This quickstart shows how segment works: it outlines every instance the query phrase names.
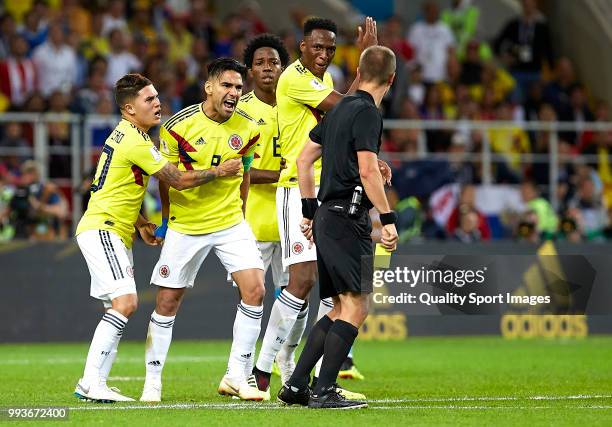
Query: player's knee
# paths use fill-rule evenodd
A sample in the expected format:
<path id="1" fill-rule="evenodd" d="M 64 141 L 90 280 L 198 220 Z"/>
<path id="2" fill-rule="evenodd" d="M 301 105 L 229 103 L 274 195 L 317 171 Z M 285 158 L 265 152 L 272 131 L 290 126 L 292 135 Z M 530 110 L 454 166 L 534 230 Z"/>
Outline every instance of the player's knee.
<path id="1" fill-rule="evenodd" d="M 124 316 L 129 318 L 133 313 L 137 310 L 138 302 L 136 295 L 131 295 L 124 297 L 115 299 L 112 303 L 112 308 Z"/>
<path id="2" fill-rule="evenodd" d="M 263 300 L 265 295 L 265 287 L 263 283 L 256 285 L 245 291 L 241 291 L 242 299 L 246 304 L 251 305 L 258 306 L 263 304 Z"/>

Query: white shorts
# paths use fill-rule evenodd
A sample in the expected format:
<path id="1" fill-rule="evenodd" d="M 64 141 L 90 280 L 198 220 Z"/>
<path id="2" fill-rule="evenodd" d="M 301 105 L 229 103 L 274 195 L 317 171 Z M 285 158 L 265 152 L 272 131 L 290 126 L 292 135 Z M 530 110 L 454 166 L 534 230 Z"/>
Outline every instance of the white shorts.
<path id="1" fill-rule="evenodd" d="M 289 281 L 289 274 L 287 270 L 283 268 L 281 254 L 282 249 L 279 242 L 257 241 L 257 245 L 261 253 L 264 266 L 264 276 L 271 266 L 272 274 L 273 284 L 276 289 L 287 286 Z M 228 272 L 227 281 L 230 282 L 235 288 L 237 285 L 232 279 L 231 275 Z"/>
<path id="2" fill-rule="evenodd" d="M 110 307 L 112 299 L 123 295 L 136 293 L 136 286 L 134 278 L 133 259 L 132 250 L 127 248 L 119 236 L 111 231 L 101 230 L 88 230 L 79 234 L 76 238 L 79 247 L 86 261 L 91 276 L 90 295 L 103 301 L 105 307 Z"/>
<path id="3" fill-rule="evenodd" d="M 278 186 L 276 196 L 276 201 L 280 240 L 282 248 L 282 261 L 283 267 L 287 269 L 290 265 L 310 261 L 316 261 L 316 248 L 314 244 L 309 249 L 309 243 L 300 229 L 300 224 L 303 218 L 300 192 L 298 187 L 288 188 Z"/>
<path id="4" fill-rule="evenodd" d="M 200 267 L 212 248 L 219 259 L 229 273 L 249 269 L 264 269 L 262 258 L 252 231 L 249 225 L 244 221 L 236 225 L 224 230 L 202 235 L 187 235 L 168 229 L 159 259 L 153 271 L 150 284 L 171 288 L 178 288 L 193 287 L 195 278 Z"/>

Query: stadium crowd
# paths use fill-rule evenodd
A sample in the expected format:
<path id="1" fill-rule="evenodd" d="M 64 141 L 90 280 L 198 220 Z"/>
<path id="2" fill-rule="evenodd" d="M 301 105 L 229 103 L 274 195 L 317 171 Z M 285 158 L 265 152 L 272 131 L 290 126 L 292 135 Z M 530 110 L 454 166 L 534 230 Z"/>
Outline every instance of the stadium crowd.
<path id="1" fill-rule="evenodd" d="M 479 10 L 468 0 L 453 0 L 450 8 L 441 11 L 436 1 L 424 0 L 422 14 L 410 23 L 395 15 L 378 24 L 378 41 L 395 52 L 399 61 L 396 81 L 382 104 L 385 119 L 452 120 L 457 124 L 448 130 L 390 129 L 384 133 L 383 152 L 393 156 L 394 182 L 388 198 L 399 214 L 401 240 L 445 239 L 469 242 L 499 238 L 515 238 L 533 242 L 552 238 L 574 241 L 612 239 L 612 173 L 610 169 L 611 132 L 578 131 L 584 122 L 610 122 L 610 106 L 603 100 L 594 100 L 576 75 L 572 61 L 554 50 L 545 17 L 538 11 L 536 0 L 522 0 L 522 13 L 503 25 L 494 40 L 478 40 Z M 130 71 L 141 72 L 155 83 L 166 118 L 186 106 L 200 102 L 207 64 L 216 57 L 229 56 L 240 59 L 250 37 L 270 31 L 257 1 L 242 1 L 233 13 L 220 17 L 212 0 L 139 0 L 133 1 L 25 0 L 5 3 L 0 15 L 0 112 L 117 114 L 111 89 L 118 78 Z M 82 189 L 60 188 L 51 181 L 71 176 L 70 155 L 51 154 L 48 168 L 51 182 L 43 183 L 33 157 L 34 128 L 32 123 L 0 122 L 0 151 L 0 163 L 0 241 L 16 237 L 47 239 L 68 237 L 70 191 L 88 192 L 87 176 Z M 500 213 L 494 222 L 477 207 L 475 186 L 483 183 L 482 160 L 472 160 L 487 140 L 496 158 L 492 170 L 492 183 L 520 188 L 521 210 Z M 549 155 L 549 131 L 525 132 L 520 123 L 531 120 L 578 122 L 577 131 L 557 133 L 560 156 L 555 210 L 549 202 L 549 162 L 531 162 L 530 155 Z M 359 57 L 353 43 L 355 28 L 341 28 L 333 64 L 329 68 L 337 89 L 344 93 L 353 80 Z M 293 8 L 280 34 L 294 61 L 298 57 L 302 23 L 307 15 L 301 8 Z M 48 146 L 69 147 L 71 142 L 69 123 L 61 122 L 48 124 Z M 439 189 L 454 184 L 453 202 L 446 216 L 436 215 L 432 198 Z M 512 126 L 482 132 L 465 126 L 471 120 L 514 122 Z M 101 146 L 111 128 L 97 129 L 93 144 Z M 447 153 L 443 158 L 417 156 L 423 148 L 428 153 Z"/>

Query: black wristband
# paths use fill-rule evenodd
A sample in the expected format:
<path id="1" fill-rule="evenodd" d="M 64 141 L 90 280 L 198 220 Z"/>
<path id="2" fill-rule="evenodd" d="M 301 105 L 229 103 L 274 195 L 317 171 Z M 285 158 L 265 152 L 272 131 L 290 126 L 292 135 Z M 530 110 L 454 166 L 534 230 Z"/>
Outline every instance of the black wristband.
<path id="1" fill-rule="evenodd" d="M 316 211 L 318 207 L 318 200 L 315 198 L 303 198 L 301 199 L 302 205 L 302 214 L 304 218 L 311 220 L 313 219 Z"/>
<path id="2" fill-rule="evenodd" d="M 382 225 L 384 226 L 390 224 L 395 224 L 397 221 L 397 215 L 394 211 L 390 211 L 390 212 L 382 214 L 380 214 L 380 220 Z"/>

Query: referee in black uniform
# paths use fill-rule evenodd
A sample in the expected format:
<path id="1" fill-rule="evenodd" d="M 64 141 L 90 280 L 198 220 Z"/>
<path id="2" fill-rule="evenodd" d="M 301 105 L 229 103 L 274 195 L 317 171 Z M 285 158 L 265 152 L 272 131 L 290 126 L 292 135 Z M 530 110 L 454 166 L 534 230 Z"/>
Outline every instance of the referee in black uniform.
<path id="1" fill-rule="evenodd" d="M 386 47 L 372 46 L 362 52 L 357 73 L 359 85 L 356 93 L 341 100 L 310 133 L 310 139 L 297 161 L 303 214 L 302 231 L 312 241 L 313 237 L 317 247 L 317 262 L 321 298 L 334 298 L 334 309 L 317 322 L 312 330 L 292 376 L 279 393 L 279 400 L 289 404 L 307 404 L 312 408 L 350 408 L 367 406 L 366 402 L 347 400 L 336 392 L 335 383 L 339 370 L 368 314 L 371 290 L 371 277 L 362 279 L 362 256 L 373 262 L 372 228 L 368 210 L 374 206 L 378 210 L 383 225 L 381 243 L 389 251 L 395 251 L 398 237 L 395 226 L 396 214 L 390 210 L 384 191 L 384 181 L 381 169 L 389 180 L 389 170 L 381 167 L 377 157 L 381 143 L 382 119 L 378 106 L 391 85 L 395 75 L 396 61 L 394 53 Z M 310 393 L 307 385 L 311 370 L 323 354 L 323 362 L 315 389 Z M 315 197 L 314 162 L 323 157 L 320 191 L 318 196 L 320 207 Z M 366 266 L 365 272 L 372 272 L 372 266 Z"/>

